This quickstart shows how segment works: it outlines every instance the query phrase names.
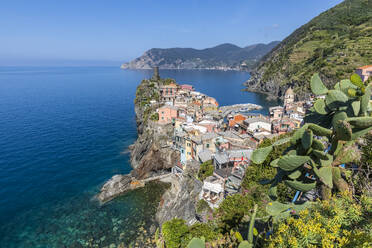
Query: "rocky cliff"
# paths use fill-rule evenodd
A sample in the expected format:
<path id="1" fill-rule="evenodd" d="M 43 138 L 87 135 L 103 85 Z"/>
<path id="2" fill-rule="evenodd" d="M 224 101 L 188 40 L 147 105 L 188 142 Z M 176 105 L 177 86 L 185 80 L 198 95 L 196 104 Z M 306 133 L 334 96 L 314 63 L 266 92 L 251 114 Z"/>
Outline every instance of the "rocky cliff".
<path id="1" fill-rule="evenodd" d="M 159 125 L 156 121 L 152 119 L 158 105 L 153 105 L 149 104 L 149 100 L 158 100 L 159 93 L 157 83 L 149 80 L 143 80 L 137 88 L 135 103 L 135 109 L 138 137 L 135 143 L 130 146 L 131 156 L 131 164 L 133 169 L 129 175 L 115 175 L 103 185 L 100 192 L 97 197 L 102 202 L 106 202 L 127 191 L 135 188 L 141 186 L 141 180 L 153 176 L 162 174 L 174 166 L 179 157 L 179 153 L 171 148 L 173 133 L 173 125 Z"/>
<path id="2" fill-rule="evenodd" d="M 149 104 L 149 100 L 158 100 L 158 83 L 148 80 L 143 80 L 137 89 L 135 103 L 135 108 L 138 136 L 138 138 L 134 144 L 130 146 L 132 171 L 129 175 L 116 175 L 104 184 L 97 198 L 104 203 L 128 191 L 139 187 L 143 187 L 147 178 L 160 175 L 167 171 L 176 164 L 179 158 L 179 152 L 171 148 L 173 133 L 174 129 L 172 125 L 160 125 L 153 119 L 158 104 L 153 105 Z M 195 207 L 202 187 L 202 183 L 194 177 L 199 169 L 197 165 L 190 164 L 185 170 L 182 176 L 170 175 L 161 176 L 160 181 L 171 183 L 171 186 L 162 196 L 156 215 L 156 219 L 160 225 L 173 218 L 180 218 L 184 219 L 190 224 L 196 222 L 196 211 Z"/>
<path id="3" fill-rule="evenodd" d="M 193 168 L 189 165 L 180 178 L 174 176 L 172 180 L 167 182 L 171 182 L 172 184 L 171 188 L 166 191 L 163 195 L 156 215 L 156 219 L 160 225 L 174 218 L 180 218 L 185 220 L 187 224 L 192 224 L 197 222 L 196 215 L 196 205 L 198 201 L 198 197 L 200 192 L 202 188 L 202 182 L 196 179 L 195 176 L 198 170 L 197 168 Z"/>
<path id="4" fill-rule="evenodd" d="M 210 48 L 203 49 L 183 48 L 172 48 L 164 49 L 154 48 L 147 51 L 140 57 L 128 63 L 122 64 L 121 69 L 150 69 L 156 66 L 160 67 L 162 69 L 199 69 L 222 70 L 243 70 L 252 68 L 253 65 L 258 62 L 260 58 L 266 54 L 278 44 L 278 41 L 274 41 L 267 44 L 256 44 L 245 47 L 241 47 L 231 44 L 223 44 Z"/>
<path id="5" fill-rule="evenodd" d="M 322 13 L 303 26 L 294 31 L 291 35 L 286 38 L 269 53 L 265 55 L 251 73 L 251 78 L 246 82 L 247 90 L 258 91 L 270 94 L 276 97 L 282 97 L 285 91 L 289 86 L 293 87 L 296 94 L 299 99 L 304 98 L 309 91 L 309 82 L 312 75 L 316 72 L 320 73 L 323 81 L 329 86 L 333 86 L 338 80 L 349 77 L 355 68 L 371 63 L 372 59 L 372 1 L 358 0 L 347 0 Z"/>
<path id="6" fill-rule="evenodd" d="M 155 121 L 151 120 L 151 115 L 155 113 L 157 105 L 151 106 L 145 103 L 148 99 L 152 99 L 159 94 L 159 93 L 155 84 L 152 88 L 152 83 L 145 79 L 138 87 L 135 102 L 135 108 L 137 128 L 138 137 L 135 143 L 130 146 L 131 154 L 131 164 L 134 169 L 131 174 L 140 180 L 158 172 L 169 169 L 174 166 L 179 157 L 179 153 L 171 148 L 174 128 L 171 124 L 165 125 L 160 125 Z"/>

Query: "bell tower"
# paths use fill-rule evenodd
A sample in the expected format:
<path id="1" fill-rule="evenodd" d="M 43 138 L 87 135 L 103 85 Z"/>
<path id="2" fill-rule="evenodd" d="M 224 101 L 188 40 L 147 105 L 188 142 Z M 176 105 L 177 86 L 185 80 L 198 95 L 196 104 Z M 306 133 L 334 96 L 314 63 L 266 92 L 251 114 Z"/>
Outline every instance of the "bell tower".
<path id="1" fill-rule="evenodd" d="M 156 81 L 160 80 L 159 69 L 158 65 L 157 67 L 156 65 L 153 69 L 153 73 L 152 80 L 156 80 Z"/>

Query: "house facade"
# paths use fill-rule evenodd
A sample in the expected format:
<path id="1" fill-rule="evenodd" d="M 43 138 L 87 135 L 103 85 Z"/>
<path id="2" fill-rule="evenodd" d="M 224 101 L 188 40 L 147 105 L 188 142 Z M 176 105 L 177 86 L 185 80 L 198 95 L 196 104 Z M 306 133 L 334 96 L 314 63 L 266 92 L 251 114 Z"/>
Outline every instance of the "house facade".
<path id="1" fill-rule="evenodd" d="M 175 98 L 177 94 L 178 86 L 176 84 L 172 83 L 168 85 L 164 85 L 160 87 L 161 100 L 164 101 L 173 101 Z"/>
<path id="2" fill-rule="evenodd" d="M 157 111 L 159 115 L 159 118 L 158 123 L 161 124 L 168 124 L 173 122 L 173 124 L 176 120 L 178 116 L 178 109 L 172 106 L 166 105 L 164 105 L 164 106 L 158 109 Z"/>

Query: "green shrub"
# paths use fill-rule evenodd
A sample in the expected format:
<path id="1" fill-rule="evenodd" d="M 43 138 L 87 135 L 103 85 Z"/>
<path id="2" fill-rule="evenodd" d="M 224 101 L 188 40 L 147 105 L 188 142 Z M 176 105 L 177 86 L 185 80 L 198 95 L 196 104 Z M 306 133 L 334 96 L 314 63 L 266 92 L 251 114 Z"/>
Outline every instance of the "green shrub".
<path id="1" fill-rule="evenodd" d="M 214 168 L 212 160 L 210 160 L 201 164 L 200 167 L 198 174 L 198 176 L 199 180 L 204 181 L 208 176 L 212 176 L 213 174 Z"/>
<path id="2" fill-rule="evenodd" d="M 154 121 L 158 121 L 159 119 L 159 115 L 156 111 L 156 113 L 153 113 L 150 117 L 151 120 Z"/>
<path id="3" fill-rule="evenodd" d="M 236 194 L 229 196 L 222 202 L 218 208 L 214 213 L 215 218 L 216 217 L 218 225 L 222 233 L 230 232 L 230 230 L 239 226 L 244 216 L 245 215 L 249 214 L 255 203 L 254 199 L 249 195 Z"/>
<path id="4" fill-rule="evenodd" d="M 196 207 L 196 211 L 197 213 L 201 213 L 206 210 L 211 210 L 211 209 L 208 204 L 204 199 L 202 199 L 198 201 Z"/>
<path id="5" fill-rule="evenodd" d="M 165 241 L 166 245 L 167 248 L 177 248 L 181 247 L 181 243 L 183 238 L 188 232 L 188 227 L 186 224 L 185 220 L 176 218 L 166 222 L 162 225 L 162 235 Z"/>
<path id="6" fill-rule="evenodd" d="M 197 223 L 189 227 L 184 220 L 176 218 L 166 222 L 162 226 L 162 235 L 165 242 L 167 248 L 173 248 L 186 247 L 193 237 L 204 237 L 206 241 L 211 241 L 217 239 L 218 233 L 212 225 L 207 223 Z"/>

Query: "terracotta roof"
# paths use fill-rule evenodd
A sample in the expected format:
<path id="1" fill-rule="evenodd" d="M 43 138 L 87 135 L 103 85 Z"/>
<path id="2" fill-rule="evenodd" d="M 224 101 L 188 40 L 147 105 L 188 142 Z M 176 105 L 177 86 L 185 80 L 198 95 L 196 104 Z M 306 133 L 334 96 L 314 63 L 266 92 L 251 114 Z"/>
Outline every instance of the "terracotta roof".
<path id="1" fill-rule="evenodd" d="M 366 65 L 364 66 L 356 68 L 358 69 L 363 69 L 372 68 L 372 65 Z"/>

